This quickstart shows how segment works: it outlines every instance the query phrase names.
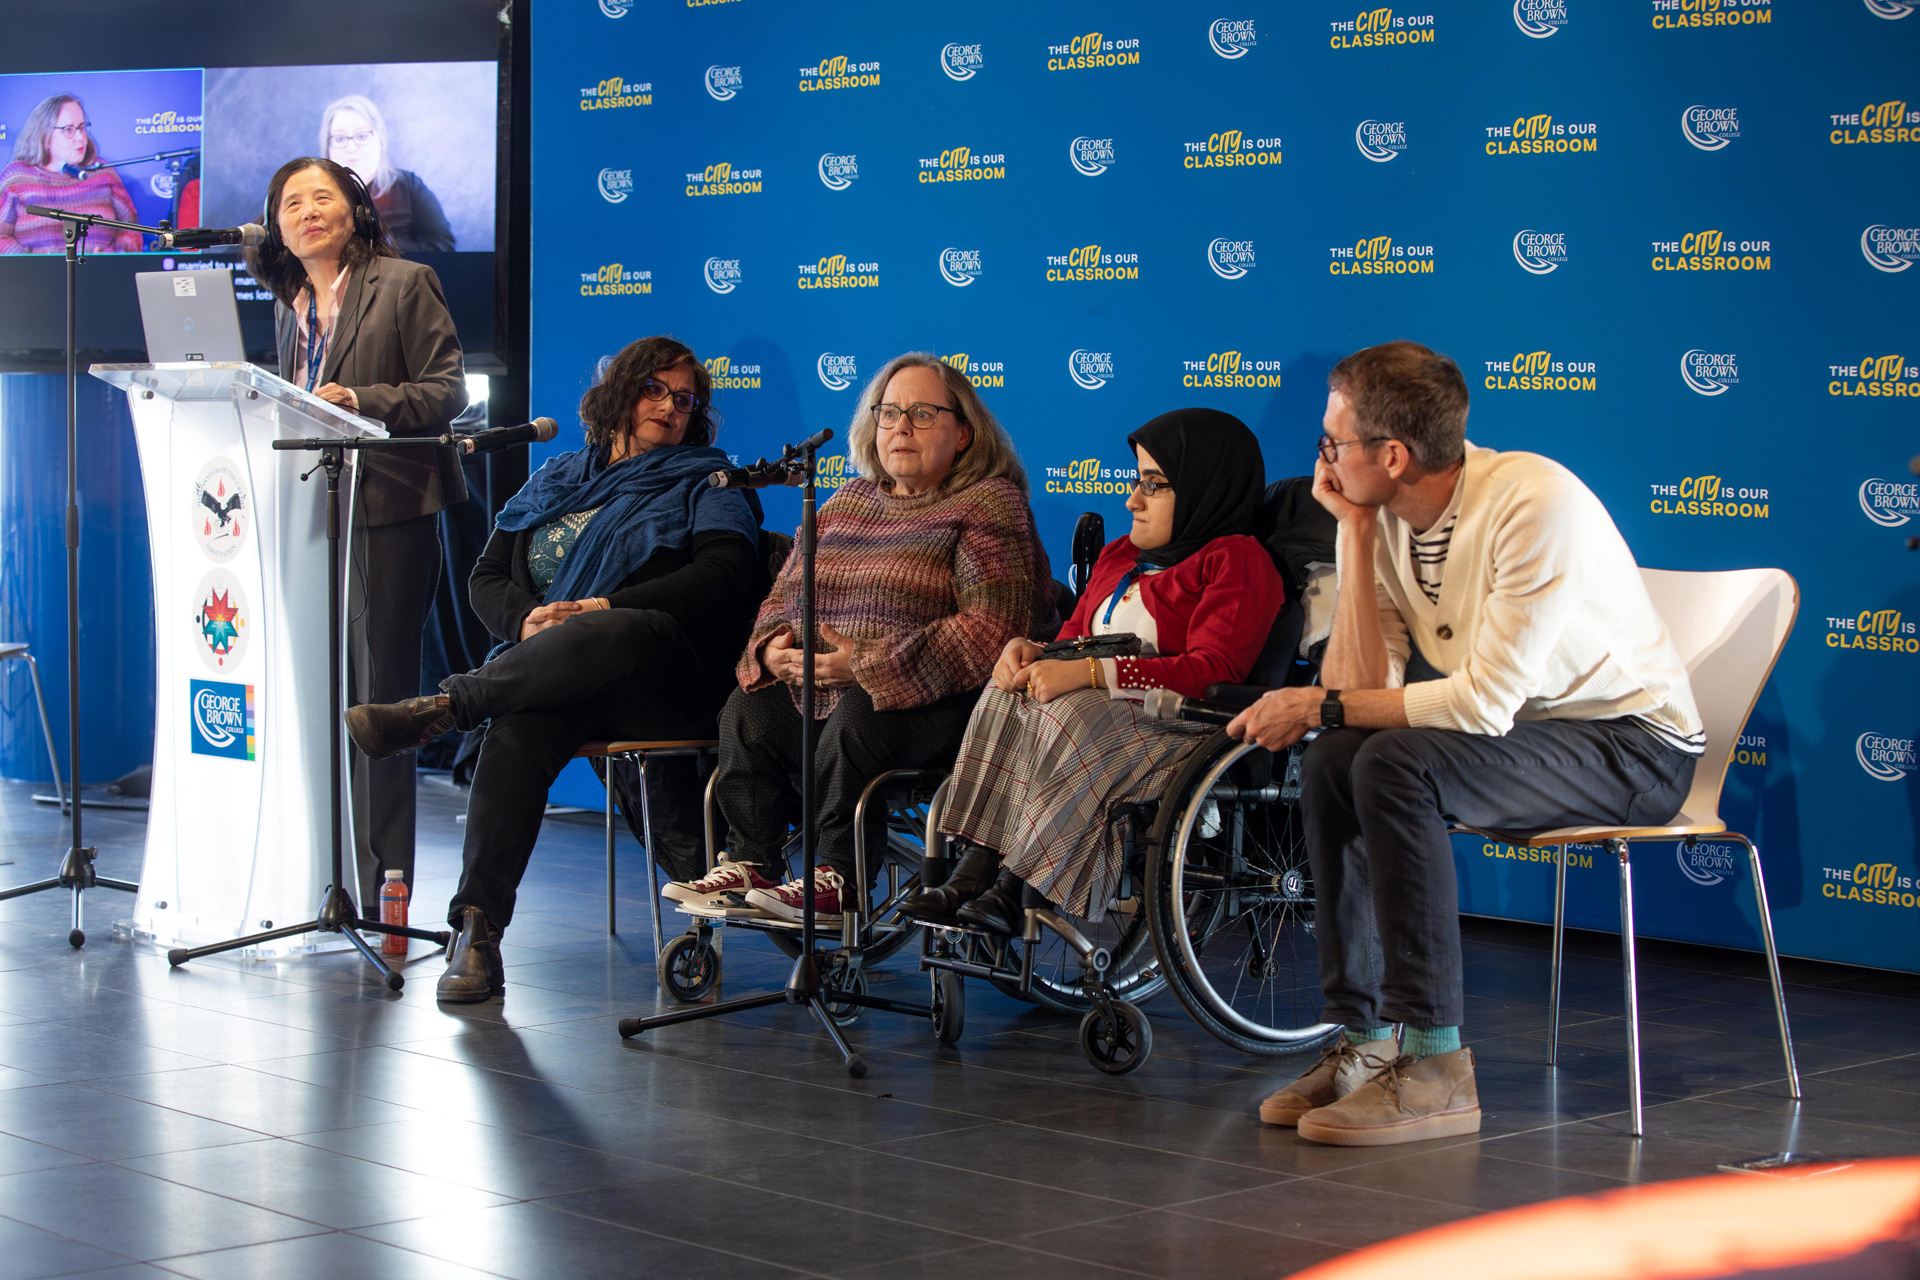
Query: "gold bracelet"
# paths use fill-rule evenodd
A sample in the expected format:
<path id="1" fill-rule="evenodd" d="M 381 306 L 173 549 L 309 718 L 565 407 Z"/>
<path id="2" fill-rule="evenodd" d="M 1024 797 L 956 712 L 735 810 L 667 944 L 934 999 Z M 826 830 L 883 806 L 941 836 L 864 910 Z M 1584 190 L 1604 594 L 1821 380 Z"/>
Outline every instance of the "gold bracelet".
<path id="1" fill-rule="evenodd" d="M 1090 676 L 1090 689 L 1099 689 L 1103 687 L 1097 658 L 1088 657 Z"/>

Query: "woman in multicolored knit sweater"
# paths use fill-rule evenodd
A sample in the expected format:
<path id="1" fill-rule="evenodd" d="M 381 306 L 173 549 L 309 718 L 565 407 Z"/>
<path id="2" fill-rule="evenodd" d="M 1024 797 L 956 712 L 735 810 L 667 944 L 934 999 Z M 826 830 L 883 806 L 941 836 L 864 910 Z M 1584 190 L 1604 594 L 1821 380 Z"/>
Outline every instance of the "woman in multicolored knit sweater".
<path id="1" fill-rule="evenodd" d="M 928 354 L 896 357 L 867 385 L 850 429 L 849 450 L 861 476 L 843 485 L 818 511 L 816 566 L 816 682 L 819 869 L 816 874 L 816 910 L 824 921 L 838 917 L 841 890 L 853 879 L 854 808 L 867 782 L 888 769 L 950 765 L 978 694 L 1008 639 L 1051 632 L 1056 621 L 1048 562 L 1036 536 L 1024 472 L 1008 437 L 965 376 Z M 737 670 L 739 686 L 722 712 L 716 799 L 731 829 L 729 857 L 704 879 L 667 886 L 667 897 L 695 906 L 735 899 L 780 918 L 799 919 L 803 885 L 785 881 L 783 852 L 790 824 L 798 821 L 801 556 L 790 555 L 764 605 Z"/>
<path id="2" fill-rule="evenodd" d="M 24 213 L 25 206 L 39 205 L 79 213 L 90 213 L 118 221 L 137 221 L 135 207 L 119 176 L 110 168 L 71 176 L 62 167 L 78 170 L 98 158 L 83 103 L 71 94 L 56 94 L 42 100 L 29 114 L 14 142 L 13 161 L 0 170 L 0 253 L 63 253 L 65 233 L 57 220 Z M 145 238 L 138 232 L 91 226 L 87 232 L 86 248 L 91 252 L 139 252 Z"/>

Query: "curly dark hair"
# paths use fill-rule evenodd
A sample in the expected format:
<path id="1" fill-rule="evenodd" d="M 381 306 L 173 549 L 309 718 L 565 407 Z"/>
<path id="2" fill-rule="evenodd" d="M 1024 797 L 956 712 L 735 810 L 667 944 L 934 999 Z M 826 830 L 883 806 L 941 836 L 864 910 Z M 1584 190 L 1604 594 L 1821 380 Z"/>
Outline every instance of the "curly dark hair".
<path id="1" fill-rule="evenodd" d="M 353 215 L 353 231 L 342 253 L 342 264 L 356 270 L 378 257 L 400 257 L 363 183 L 353 171 L 331 160 L 310 156 L 295 158 L 279 168 L 271 179 L 262 216 L 267 235 L 263 244 L 245 249 L 244 258 L 250 273 L 284 305 L 290 307 L 307 281 L 306 269 L 281 238 L 277 213 L 284 187 L 293 176 L 310 168 L 325 172 L 351 206 L 364 204 L 364 214 Z"/>
<path id="2" fill-rule="evenodd" d="M 711 406 L 712 387 L 710 374 L 691 349 L 670 336 L 658 335 L 634 340 L 613 357 L 581 400 L 579 410 L 588 447 L 606 449 L 632 422 L 634 408 L 641 401 L 641 382 L 664 371 L 685 365 L 691 368 L 698 400 L 690 415 L 683 444 L 704 446 L 712 444 L 719 422 Z"/>

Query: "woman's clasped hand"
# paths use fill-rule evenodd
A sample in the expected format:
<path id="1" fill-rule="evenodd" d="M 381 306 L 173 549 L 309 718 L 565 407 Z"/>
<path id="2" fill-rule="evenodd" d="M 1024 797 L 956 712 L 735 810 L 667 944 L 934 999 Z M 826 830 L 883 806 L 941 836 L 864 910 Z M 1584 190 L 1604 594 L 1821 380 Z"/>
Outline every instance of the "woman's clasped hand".
<path id="1" fill-rule="evenodd" d="M 1090 667 L 1086 659 L 1039 659 L 1044 650 L 1041 645 L 1025 638 L 1014 638 L 1004 647 L 994 670 L 993 686 L 1005 693 L 1023 693 L 1042 704 L 1075 691 L 1098 687 L 1098 665 Z"/>
<path id="2" fill-rule="evenodd" d="M 855 642 L 830 626 L 823 623 L 819 628 L 820 642 L 814 656 L 814 682 L 820 688 L 842 688 L 856 683 L 850 662 Z M 783 626 L 769 636 L 762 660 L 767 672 L 781 682 L 797 689 L 803 684 L 804 650 L 794 630 Z"/>

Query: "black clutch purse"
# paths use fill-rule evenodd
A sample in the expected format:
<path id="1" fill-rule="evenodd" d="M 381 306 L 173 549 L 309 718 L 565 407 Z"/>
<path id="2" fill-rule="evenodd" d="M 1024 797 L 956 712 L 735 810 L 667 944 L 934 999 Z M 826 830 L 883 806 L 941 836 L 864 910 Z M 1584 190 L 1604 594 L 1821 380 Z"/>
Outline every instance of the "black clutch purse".
<path id="1" fill-rule="evenodd" d="M 1138 636 L 1132 633 L 1113 633 L 1104 635 L 1092 635 L 1057 641 L 1044 645 L 1037 660 L 1063 660 L 1100 659 L 1139 656 L 1145 648 Z"/>

